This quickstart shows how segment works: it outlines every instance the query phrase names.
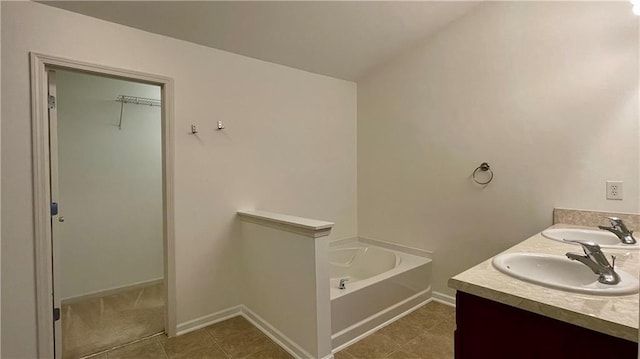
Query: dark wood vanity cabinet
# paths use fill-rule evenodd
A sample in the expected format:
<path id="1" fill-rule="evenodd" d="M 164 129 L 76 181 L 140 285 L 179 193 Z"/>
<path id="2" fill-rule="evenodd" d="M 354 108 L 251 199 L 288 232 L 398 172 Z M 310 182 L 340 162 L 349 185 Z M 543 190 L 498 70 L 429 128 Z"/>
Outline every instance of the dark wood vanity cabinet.
<path id="1" fill-rule="evenodd" d="M 516 359 L 538 358 L 579 359 L 595 358 L 602 359 L 638 359 L 638 343 L 615 337 L 574 325 L 466 293 L 458 291 L 456 297 L 455 359 L 497 359 L 501 358 Z"/>

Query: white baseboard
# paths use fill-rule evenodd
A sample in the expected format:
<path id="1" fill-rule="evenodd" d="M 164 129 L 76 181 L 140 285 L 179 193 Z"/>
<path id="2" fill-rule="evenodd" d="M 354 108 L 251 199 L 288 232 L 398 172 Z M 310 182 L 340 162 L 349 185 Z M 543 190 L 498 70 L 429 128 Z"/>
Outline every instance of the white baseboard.
<path id="1" fill-rule="evenodd" d="M 242 312 L 243 316 L 266 335 L 283 348 L 283 349 L 296 358 L 314 358 L 308 352 L 269 323 L 247 307 L 243 305 Z M 331 359 L 329 356 L 322 359 Z M 331 352 L 330 355 L 332 357 Z"/>
<path id="2" fill-rule="evenodd" d="M 433 300 L 438 302 L 444 304 L 455 307 L 456 305 L 456 298 L 452 296 L 448 295 L 439 292 L 434 291 L 432 294 Z"/>
<path id="3" fill-rule="evenodd" d="M 296 358 L 314 358 L 309 353 L 288 337 L 250 309 L 244 305 L 238 305 L 182 323 L 177 326 L 177 335 L 179 336 L 237 316 L 242 316 L 246 319 L 286 351 Z M 436 301 L 451 306 L 455 306 L 455 297 L 436 292 L 432 292 L 432 297 L 424 301 L 401 313 L 357 337 L 333 349 L 331 353 L 321 359 L 334 359 L 333 354 L 353 344 L 388 325 L 407 315 L 432 301 Z"/>
<path id="4" fill-rule="evenodd" d="M 232 307 L 207 315 L 182 323 L 177 325 L 177 336 L 179 336 L 205 327 L 237 316 L 242 315 L 242 310 L 243 305 L 239 305 Z"/>
<path id="5" fill-rule="evenodd" d="M 64 305 L 76 303 L 80 301 L 92 298 L 102 297 L 116 294 L 131 290 L 140 289 L 153 286 L 164 283 L 164 278 L 158 278 L 156 279 L 148 280 L 122 286 L 109 288 L 107 289 L 91 292 L 71 297 L 61 299 L 61 304 Z"/>
<path id="6" fill-rule="evenodd" d="M 182 323 L 177 326 L 177 335 L 179 336 L 240 315 L 246 319 L 267 336 L 295 358 L 314 358 L 309 353 L 302 348 L 296 343 L 274 327 L 261 317 L 244 305 L 238 305 Z M 332 355 L 322 359 L 333 359 Z"/>

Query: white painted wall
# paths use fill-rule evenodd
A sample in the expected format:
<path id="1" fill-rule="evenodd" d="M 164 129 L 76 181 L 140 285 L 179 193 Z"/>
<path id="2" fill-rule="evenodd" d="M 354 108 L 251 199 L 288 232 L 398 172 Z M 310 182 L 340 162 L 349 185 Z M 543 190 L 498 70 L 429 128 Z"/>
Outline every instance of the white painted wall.
<path id="1" fill-rule="evenodd" d="M 628 3 L 584 2 L 492 2 L 483 4 L 417 46 L 358 82 L 358 173 L 359 235 L 434 251 L 434 291 L 453 294 L 446 283 L 449 278 L 552 224 L 552 208 L 558 207 L 629 212 L 639 212 L 638 75 L 638 22 Z M 484 189 L 470 181 L 471 172 L 483 161 L 489 162 L 495 173 L 494 181 Z M 605 201 L 605 183 L 607 179 L 625 180 L 625 200 Z"/>
<path id="2" fill-rule="evenodd" d="M 1 251 L 2 245 L 2 229 L 1 224 L 2 220 L 1 209 L 2 208 L 1 193 L 3 191 L 0 191 L 0 279 L 2 276 L 2 259 Z M 2 54 L 1 37 L 0 40 L 0 84 L 2 77 L 1 75 L 2 71 Z M 1 168 L 2 168 L 1 163 L 1 136 L 1 125 L 0 127 L 0 188 L 2 183 Z M 0 88 L 0 123 L 2 123 L 1 119 L 2 117 L 2 96 L 1 85 Z M 0 357 L 2 352 L 2 343 L 1 324 L 0 327 Z M 0 30 L 2 27 L 1 22 L 2 16 L 2 6 L 0 6 Z M 2 307 L 2 297 L 0 294 L 0 308 Z M 0 323 L 2 322 L 2 314 L 0 309 Z M 0 293 L 2 285 L 0 280 Z"/>
<path id="3" fill-rule="evenodd" d="M 2 2 L 2 225 L 2 358 L 35 358 L 35 315 L 28 51 L 35 51 L 79 60 L 170 76 L 175 79 L 176 148 L 175 155 L 177 310 L 178 324 L 239 304 L 239 225 L 234 216 L 238 208 L 260 208 L 335 222 L 332 239 L 361 235 L 434 251 L 435 291 L 447 292 L 446 279 L 549 225 L 553 206 L 638 212 L 638 93 L 638 24 L 626 3 L 486 3 L 404 55 L 366 77 L 359 84 L 358 155 L 356 159 L 356 85 L 124 27 L 30 2 Z M 484 190 L 470 183 L 470 172 L 482 161 L 490 162 L 497 174 L 493 183 Z M 625 180 L 625 202 L 603 201 L 605 179 Z M 188 134 L 191 122 L 200 126 L 198 136 Z M 215 121 L 224 120 L 227 129 L 216 132 Z"/>
<path id="4" fill-rule="evenodd" d="M 163 278 L 162 147 L 161 107 L 125 104 L 121 131 L 118 127 L 121 103 L 114 101 L 118 95 L 125 95 L 161 99 L 160 87 L 74 72 L 56 71 L 57 102 L 60 215 L 64 216 L 65 222 L 57 227 L 60 233 L 57 239 L 60 244 L 60 283 L 62 300 L 92 293 Z"/>
<path id="5" fill-rule="evenodd" d="M 235 211 L 242 208 L 265 208 L 274 211 L 335 222 L 331 238 L 349 238 L 357 235 L 356 146 L 356 84 L 236 55 L 102 21 L 31 2 L 2 2 L 2 118 L 2 206 L 12 211 L 2 211 L 2 358 L 34 358 L 36 347 L 35 317 L 29 79 L 28 51 L 34 51 L 84 61 L 168 76 L 175 80 L 175 218 L 177 322 L 182 323 L 239 304 L 238 227 Z M 190 134 L 190 123 L 198 124 L 200 132 L 196 137 Z M 226 129 L 219 132 L 214 129 L 217 120 L 225 121 Z"/>
<path id="6" fill-rule="evenodd" d="M 243 282 L 239 283 L 243 291 L 243 304 L 303 349 L 302 357 L 323 358 L 331 354 L 331 328 L 330 324 L 331 312 L 329 285 L 329 261 L 328 256 L 329 242 L 327 237 L 313 238 L 260 224 L 242 221 L 241 225 L 242 241 L 242 267 L 244 274 Z"/>

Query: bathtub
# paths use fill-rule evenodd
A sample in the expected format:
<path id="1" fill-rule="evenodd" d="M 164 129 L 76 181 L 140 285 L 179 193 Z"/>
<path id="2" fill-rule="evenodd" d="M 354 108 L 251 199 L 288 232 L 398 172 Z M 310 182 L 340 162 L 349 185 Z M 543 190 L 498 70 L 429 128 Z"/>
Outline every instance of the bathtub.
<path id="1" fill-rule="evenodd" d="M 431 259 L 420 256 L 361 242 L 355 242 L 330 248 L 329 256 L 331 273 L 330 278 L 332 346 L 334 351 L 340 350 L 368 332 L 404 314 L 431 298 Z M 346 279 L 344 290 L 339 288 L 340 279 Z"/>

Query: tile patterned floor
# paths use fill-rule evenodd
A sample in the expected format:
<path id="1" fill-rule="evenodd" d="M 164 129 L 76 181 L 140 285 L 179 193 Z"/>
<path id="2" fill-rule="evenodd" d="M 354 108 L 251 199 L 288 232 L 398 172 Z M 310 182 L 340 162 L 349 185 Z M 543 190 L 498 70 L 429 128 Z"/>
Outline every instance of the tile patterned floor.
<path id="1" fill-rule="evenodd" d="M 157 336 L 98 355 L 89 358 L 93 359 L 214 359 L 244 358 L 249 359 L 288 359 L 293 358 L 243 317 L 235 317 L 224 321 L 175 338 L 168 338 L 164 335 Z"/>
<path id="2" fill-rule="evenodd" d="M 335 359 L 376 359 L 380 358 L 397 359 L 412 359 L 416 358 L 427 359 L 453 359 L 453 334 L 455 327 L 455 308 L 436 302 L 431 302 L 424 306 L 356 343 L 335 354 Z"/>
<path id="3" fill-rule="evenodd" d="M 287 359 L 292 357 L 241 316 L 230 319 L 184 335 L 179 337 L 171 338 L 161 335 L 95 356 L 90 359 L 172 359 L 176 358 L 211 359 L 234 359 L 238 358 L 257 359 Z M 438 303 L 431 302 L 399 320 L 335 354 L 335 359 L 352 359 L 356 358 L 371 359 L 383 358 L 394 359 L 408 359 L 421 358 L 448 359 L 453 358 L 453 333 L 455 325 L 455 308 Z"/>
<path id="4" fill-rule="evenodd" d="M 64 359 L 74 359 L 125 344 L 137 339 L 144 338 L 154 334 L 164 332 L 164 311 L 163 288 L 162 284 L 100 297 L 87 299 L 71 304 L 63 304 L 62 309 L 62 350 Z"/>

